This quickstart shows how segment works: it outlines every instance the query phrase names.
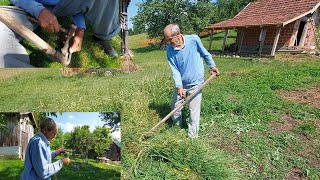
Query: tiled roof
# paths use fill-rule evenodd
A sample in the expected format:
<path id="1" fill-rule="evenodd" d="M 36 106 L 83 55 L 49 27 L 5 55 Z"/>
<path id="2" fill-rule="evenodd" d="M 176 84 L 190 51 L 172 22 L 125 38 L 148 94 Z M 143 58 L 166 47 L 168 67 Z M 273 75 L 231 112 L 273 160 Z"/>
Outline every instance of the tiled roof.
<path id="1" fill-rule="evenodd" d="M 313 12 L 318 8 L 320 4 L 320 0 L 259 0 L 254 2 L 250 3 L 240 12 L 234 18 L 218 23 L 212 25 L 206 28 L 210 29 L 214 28 L 215 29 L 231 28 L 238 27 L 261 26 L 276 25 L 285 25 L 298 19 L 301 17 Z"/>

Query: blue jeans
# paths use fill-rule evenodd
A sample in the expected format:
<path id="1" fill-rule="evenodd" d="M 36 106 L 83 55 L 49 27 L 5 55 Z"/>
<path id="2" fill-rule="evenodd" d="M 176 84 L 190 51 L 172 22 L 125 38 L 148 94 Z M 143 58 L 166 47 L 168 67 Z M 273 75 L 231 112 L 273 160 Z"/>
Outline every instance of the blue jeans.
<path id="1" fill-rule="evenodd" d="M 99 38 L 105 40 L 109 40 L 120 32 L 119 9 L 119 0 L 60 0 L 60 2 L 51 10 L 55 15 L 59 17 L 64 16 L 70 16 L 78 14 L 83 13 L 90 22 L 93 28 L 95 35 Z"/>
<path id="2" fill-rule="evenodd" d="M 93 28 L 96 37 L 105 40 L 109 40 L 120 32 L 119 11 L 119 0 L 61 0 L 58 4 L 51 9 L 49 8 L 56 16 L 70 16 L 75 15 L 79 13 L 83 13 L 90 22 Z M 22 38 L 14 32 L 1 22 L 0 23 L 0 68 L 23 68 L 34 67 L 30 65 L 30 59 L 28 54 L 23 46 L 18 42 L 24 38 Z M 21 9 L 15 6 L 0 6 L 1 9 L 4 10 L 12 16 L 22 24 L 28 28 L 33 31 L 37 28 L 36 24 L 30 22 L 27 18 L 27 14 Z"/>
<path id="3" fill-rule="evenodd" d="M 189 108 L 190 116 L 188 124 L 188 135 L 190 138 L 194 138 L 198 137 L 198 134 L 200 126 L 200 115 L 201 107 L 202 91 L 200 91 L 197 95 L 193 97 L 189 103 Z M 175 113 L 172 117 L 173 124 L 181 126 L 182 122 L 182 114 L 181 109 Z M 181 97 L 177 94 L 177 90 L 176 89 L 173 96 L 172 105 L 172 109 L 173 109 L 183 102 Z M 190 86 L 184 87 L 184 90 L 186 94 L 192 94 L 200 87 L 197 85 L 194 86 Z"/>
<path id="4" fill-rule="evenodd" d="M 30 65 L 30 61 L 29 56 L 27 52 L 23 46 L 18 42 L 23 39 L 23 38 L 13 32 L 13 31 L 0 21 L 0 44 L 1 42 L 0 51 L 0 68 L 27 68 L 34 67 Z M 37 26 L 29 21 L 27 18 L 26 13 L 21 9 L 17 7 L 13 6 L 0 6 L 0 9 L 3 10 L 13 17 L 19 22 L 31 30 L 34 30 Z"/>

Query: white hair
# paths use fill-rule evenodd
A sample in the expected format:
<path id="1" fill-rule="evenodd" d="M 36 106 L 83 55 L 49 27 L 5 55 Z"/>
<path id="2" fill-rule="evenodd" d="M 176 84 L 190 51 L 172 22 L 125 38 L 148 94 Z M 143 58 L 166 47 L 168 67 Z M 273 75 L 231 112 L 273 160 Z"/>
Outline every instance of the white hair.
<path id="1" fill-rule="evenodd" d="M 171 32 L 171 35 L 174 36 L 180 34 L 180 29 L 178 25 L 179 24 L 170 24 L 166 26 L 164 30 L 164 32 Z"/>
<path id="2" fill-rule="evenodd" d="M 180 29 L 178 25 L 176 24 L 172 24 L 172 28 L 171 31 L 172 35 L 176 35 L 180 34 Z"/>

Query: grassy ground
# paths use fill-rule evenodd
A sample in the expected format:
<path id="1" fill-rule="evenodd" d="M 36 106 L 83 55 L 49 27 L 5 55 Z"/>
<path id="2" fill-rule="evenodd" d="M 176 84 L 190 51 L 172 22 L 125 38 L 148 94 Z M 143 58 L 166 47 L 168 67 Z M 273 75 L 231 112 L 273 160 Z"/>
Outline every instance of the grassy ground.
<path id="1" fill-rule="evenodd" d="M 83 45 L 81 51 L 77 53 L 73 53 L 71 62 L 68 67 L 72 67 L 105 68 L 103 67 L 112 68 L 120 68 L 120 57 L 116 59 L 110 56 L 107 56 L 100 45 L 94 42 L 92 37 L 93 33 L 92 27 L 91 27 L 89 22 L 87 22 L 87 28 L 85 34 Z M 33 45 L 25 40 L 23 40 L 21 44 L 25 47 L 30 57 L 31 65 L 38 67 L 46 67 L 55 68 L 64 67 L 60 63 L 52 61 L 48 56 L 44 56 L 42 52 Z M 62 49 L 65 34 L 63 33 L 52 34 L 38 28 L 35 33 L 49 44 L 56 49 Z M 121 43 L 120 36 L 116 36 L 111 39 L 111 44 L 120 55 Z M 71 20 L 67 18 L 58 18 L 61 25 L 67 29 L 70 28 Z M 0 0 L 0 5 L 9 5 L 11 1 L 7 0 Z"/>
<path id="2" fill-rule="evenodd" d="M 221 50 L 222 46 L 222 44 L 224 37 L 224 32 L 219 32 L 213 36 L 212 50 Z M 227 46 L 234 43 L 237 34 L 235 30 L 229 30 L 228 35 L 227 41 L 226 42 Z M 203 36 L 202 41 L 204 46 L 208 49 L 209 49 L 210 37 L 210 35 L 208 35 L 204 37 Z"/>
<path id="3" fill-rule="evenodd" d="M 91 180 L 100 179 L 104 179 L 108 176 L 108 179 L 116 180 L 120 178 L 120 167 L 118 166 L 110 165 L 99 163 L 93 160 L 89 160 L 89 163 L 87 164 L 82 163 L 82 161 L 78 159 L 74 159 L 69 166 L 65 166 L 58 172 L 57 177 L 59 179 L 69 180 L 80 179 L 93 179 Z M 16 160 L 0 160 L 0 171 L 1 179 L 12 180 L 16 179 L 20 179 L 20 176 L 23 170 L 24 161 Z"/>
<path id="4" fill-rule="evenodd" d="M 128 179 L 134 178 L 139 179 L 211 179 L 284 179 L 303 178 L 320 179 L 320 143 L 319 128 L 320 115 L 319 106 L 311 106 L 306 103 L 301 104 L 297 101 L 288 101 L 279 94 L 296 89 L 307 93 L 310 87 L 316 87 L 319 93 L 320 74 L 319 61 L 316 57 L 278 55 L 276 60 L 243 58 L 238 59 L 226 58 L 216 58 L 216 62 L 221 70 L 222 74 L 212 85 L 204 90 L 200 138 L 195 141 L 191 141 L 186 138 L 186 131 L 175 128 L 171 128 L 167 125 L 158 132 L 153 139 L 146 141 L 140 141 L 138 137 L 154 125 L 169 112 L 173 85 L 168 67 L 166 63 L 165 52 L 158 50 L 153 46 L 141 46 L 139 42 L 147 37 L 144 35 L 130 36 L 131 47 L 135 54 L 134 58 L 143 69 L 144 74 L 152 74 L 152 76 L 141 76 L 139 83 L 141 92 L 124 111 L 124 120 L 123 138 L 126 143 L 123 153 L 124 177 Z M 222 42 L 222 33 L 215 35 L 214 49 L 220 49 Z M 203 39 L 203 43 L 207 46 L 208 37 Z M 204 154 L 210 154 L 213 159 L 208 158 Z M 207 161 L 215 166 L 208 166 Z M 230 36 L 229 43 L 234 40 Z M 305 94 L 305 99 L 310 98 Z"/>
<path id="5" fill-rule="evenodd" d="M 122 136 L 124 144 L 122 149 L 123 179 L 208 179 L 212 178 L 219 179 L 283 179 L 296 177 L 314 179 L 319 179 L 320 173 L 320 139 L 319 128 L 320 114 L 319 107 L 312 104 L 285 98 L 282 96 L 295 90 L 302 93 L 302 100 L 309 100 L 310 89 L 319 89 L 320 84 L 320 62 L 317 58 L 302 55 L 292 56 L 278 55 L 275 60 L 265 59 L 239 58 L 215 58 L 216 63 L 221 71 L 221 76 L 203 91 L 200 138 L 194 141 L 189 140 L 186 136 L 186 129 L 170 128 L 167 124 L 157 132 L 154 137 L 146 141 L 140 141 L 140 136 L 154 125 L 170 111 L 171 98 L 173 89 L 173 82 L 164 51 L 160 50 L 155 46 L 142 46 L 140 42 L 146 39 L 145 35 L 130 36 L 130 46 L 134 53 L 134 61 L 141 67 L 139 71 L 129 74 L 116 74 L 109 76 L 85 74 L 71 77 L 63 77 L 59 70 L 38 69 L 27 72 L 17 72 L 9 69 L 0 71 L 7 76 L 0 78 L 0 111 L 56 111 L 120 111 L 123 123 Z M 221 45 L 221 41 L 215 41 L 217 47 Z"/>

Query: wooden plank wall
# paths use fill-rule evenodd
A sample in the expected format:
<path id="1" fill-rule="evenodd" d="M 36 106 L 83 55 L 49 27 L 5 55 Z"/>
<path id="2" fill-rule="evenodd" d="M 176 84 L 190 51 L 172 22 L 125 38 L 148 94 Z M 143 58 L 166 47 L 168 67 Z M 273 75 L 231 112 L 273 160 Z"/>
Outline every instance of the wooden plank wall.
<path id="1" fill-rule="evenodd" d="M 21 158 L 24 159 L 25 154 L 29 140 L 34 136 L 34 126 L 33 128 L 32 123 L 27 115 L 22 115 L 20 119 L 21 137 L 20 141 L 21 151 Z"/>
<path id="2" fill-rule="evenodd" d="M 33 127 L 31 122 L 28 116 L 26 115 L 22 115 L 20 119 L 21 119 L 21 123 L 19 124 L 21 124 L 20 128 L 21 126 L 21 131 L 27 133 L 28 135 L 28 139 L 31 139 L 34 135 L 34 127 Z"/>
<path id="3" fill-rule="evenodd" d="M 19 121 L 18 116 L 14 116 L 14 117 L 9 118 L 7 123 L 8 133 L 2 132 L 0 132 L 0 147 L 9 146 L 18 146 L 19 138 L 19 127 L 18 125 Z"/>
<path id="4" fill-rule="evenodd" d="M 101 156 L 104 157 L 105 157 L 113 161 L 120 161 L 121 152 L 119 147 L 114 143 L 112 144 L 111 144 L 107 151 Z"/>
<path id="5" fill-rule="evenodd" d="M 9 146 L 16 146 L 20 145 L 19 141 L 20 137 L 20 129 L 23 133 L 24 131 L 27 135 L 27 138 L 28 140 L 34 136 L 34 127 L 33 127 L 29 118 L 27 115 L 22 115 L 21 118 L 19 116 L 15 116 L 10 118 L 7 123 L 8 133 L 0 132 L 0 147 Z"/>

